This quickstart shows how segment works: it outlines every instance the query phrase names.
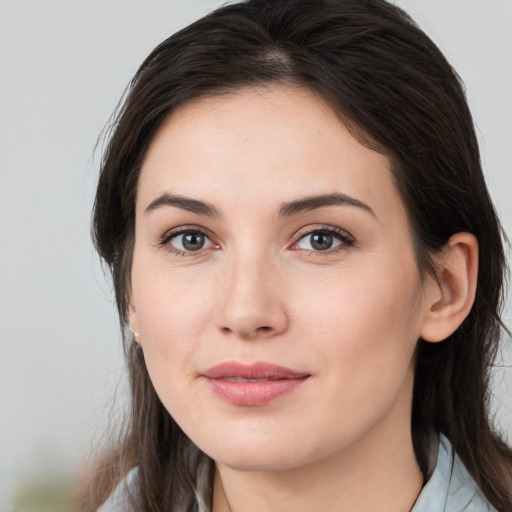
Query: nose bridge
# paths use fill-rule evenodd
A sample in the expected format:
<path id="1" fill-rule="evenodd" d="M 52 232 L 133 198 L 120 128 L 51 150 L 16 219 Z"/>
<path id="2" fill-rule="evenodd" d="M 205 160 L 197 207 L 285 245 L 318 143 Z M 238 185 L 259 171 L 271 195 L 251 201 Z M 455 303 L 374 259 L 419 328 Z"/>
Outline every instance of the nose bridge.
<path id="1" fill-rule="evenodd" d="M 241 247 L 233 251 L 228 260 L 219 306 L 218 327 L 226 333 L 230 333 L 240 338 L 247 339 L 263 337 L 270 337 L 282 332 L 287 327 L 287 317 L 285 305 L 278 292 L 279 272 L 278 264 L 271 256 L 269 251 L 263 247 L 246 246 L 245 249 Z"/>

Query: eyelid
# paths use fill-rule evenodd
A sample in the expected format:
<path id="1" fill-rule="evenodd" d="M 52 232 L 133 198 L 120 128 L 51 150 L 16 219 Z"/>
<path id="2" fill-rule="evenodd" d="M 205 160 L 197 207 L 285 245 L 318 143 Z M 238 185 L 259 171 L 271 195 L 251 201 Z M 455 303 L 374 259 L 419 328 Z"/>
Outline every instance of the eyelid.
<path id="1" fill-rule="evenodd" d="M 355 241 L 354 237 L 347 231 L 338 227 L 324 224 L 325 225 L 310 225 L 300 229 L 293 237 L 293 242 L 289 245 L 289 249 L 308 252 L 316 256 L 324 254 L 327 255 L 338 252 L 354 245 Z M 158 238 L 157 243 L 158 247 L 162 247 L 167 249 L 171 253 L 183 256 L 192 256 L 201 254 L 206 251 L 220 249 L 221 245 L 215 240 L 215 236 L 206 228 L 196 225 L 183 225 L 176 226 L 166 231 L 163 235 Z M 171 239 L 184 233 L 200 233 L 210 240 L 212 245 L 210 247 L 198 249 L 197 251 L 182 251 L 173 246 L 169 247 Z M 342 243 L 332 249 L 328 249 L 324 251 L 303 249 L 295 247 L 299 241 L 306 237 L 316 233 L 327 233 L 337 238 Z"/>
<path id="2" fill-rule="evenodd" d="M 158 237 L 157 243 L 158 247 L 164 248 L 171 253 L 182 256 L 192 256 L 201 254 L 209 250 L 220 248 L 220 244 L 214 240 L 216 239 L 210 231 L 197 225 L 183 225 L 174 227 L 166 231 L 162 236 Z M 202 248 L 196 251 L 183 251 L 172 246 L 170 242 L 173 238 L 186 233 L 198 233 L 203 235 L 210 240 L 212 246 L 206 248 Z"/>
<path id="3" fill-rule="evenodd" d="M 293 250 L 307 251 L 315 255 L 328 254 L 332 254 L 345 249 L 354 245 L 355 239 L 348 231 L 331 225 L 318 225 L 314 226 L 308 226 L 298 231 L 294 238 L 294 240 L 290 247 Z M 294 248 L 301 239 L 316 233 L 327 233 L 339 239 L 342 243 L 334 248 L 323 251 L 317 250 L 312 250 L 308 251 L 307 249 Z"/>

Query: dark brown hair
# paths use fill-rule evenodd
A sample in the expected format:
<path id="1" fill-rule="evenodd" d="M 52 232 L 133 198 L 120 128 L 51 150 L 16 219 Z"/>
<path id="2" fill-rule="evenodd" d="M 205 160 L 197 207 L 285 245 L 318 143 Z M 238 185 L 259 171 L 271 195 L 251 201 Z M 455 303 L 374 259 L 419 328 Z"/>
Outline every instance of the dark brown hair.
<path id="1" fill-rule="evenodd" d="M 493 431 L 489 419 L 489 377 L 501 332 L 500 312 L 505 266 L 501 227 L 485 186 L 473 124 L 460 80 L 440 51 L 402 10 L 382 0 L 251 0 L 222 7 L 162 42 L 148 57 L 135 75 L 116 120 L 103 158 L 94 211 L 93 232 L 97 250 L 112 272 L 121 323 L 125 327 L 134 236 L 135 203 L 138 177 L 145 154 L 162 122 L 179 106 L 208 95 L 217 95 L 246 86 L 281 83 L 307 88 L 327 101 L 361 143 L 389 155 L 396 183 L 409 215 L 418 266 L 422 275 L 435 274 L 431 258 L 455 232 L 472 232 L 479 241 L 479 272 L 476 299 L 470 314 L 457 331 L 441 344 L 419 341 L 411 424 L 433 428 L 446 435 L 487 499 L 499 510 L 512 510 L 511 483 L 512 456 L 509 449 Z M 183 433 L 160 402 L 149 379 L 142 353 L 125 340 L 132 399 L 131 412 L 121 442 L 98 468 L 86 510 L 94 510 L 133 465 L 140 467 L 139 509 L 148 512 L 167 512 L 195 507 L 194 490 L 198 465 L 212 463 Z M 424 454 L 419 442 L 414 446 L 421 466 Z"/>

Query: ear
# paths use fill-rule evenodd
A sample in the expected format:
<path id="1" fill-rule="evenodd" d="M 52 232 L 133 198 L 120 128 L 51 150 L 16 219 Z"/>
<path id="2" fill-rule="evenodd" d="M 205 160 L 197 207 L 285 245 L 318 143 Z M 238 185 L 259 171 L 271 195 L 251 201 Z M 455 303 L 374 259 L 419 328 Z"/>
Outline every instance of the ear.
<path id="1" fill-rule="evenodd" d="M 430 291 L 426 295 L 429 303 L 420 334 L 423 339 L 429 342 L 438 342 L 447 338 L 458 328 L 469 313 L 473 304 L 476 292 L 478 269 L 478 242 L 475 236 L 469 233 L 461 232 L 453 235 L 440 253 L 436 261 L 438 283 L 434 281 L 429 284 Z"/>

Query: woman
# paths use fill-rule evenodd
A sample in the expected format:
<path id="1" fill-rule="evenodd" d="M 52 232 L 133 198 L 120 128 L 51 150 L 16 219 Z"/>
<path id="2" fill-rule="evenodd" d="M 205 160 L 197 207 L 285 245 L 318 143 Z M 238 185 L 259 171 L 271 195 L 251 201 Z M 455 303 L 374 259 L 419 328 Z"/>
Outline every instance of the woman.
<path id="1" fill-rule="evenodd" d="M 112 270 L 121 323 L 134 333 L 126 335 L 132 399 L 131 415 L 122 441 L 98 468 L 87 509 L 152 511 L 377 510 L 414 512 L 512 510 L 510 450 L 492 430 L 488 416 L 488 379 L 500 333 L 500 302 L 505 262 L 500 227 L 483 179 L 472 121 L 458 77 L 432 42 L 399 9 L 381 0 L 323 0 L 313 3 L 303 0 L 253 0 L 223 7 L 169 38 L 152 52 L 134 78 L 104 156 L 94 212 L 94 231 L 97 250 Z"/>

